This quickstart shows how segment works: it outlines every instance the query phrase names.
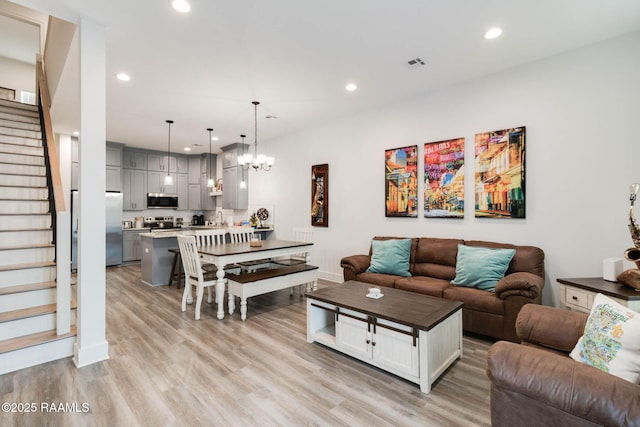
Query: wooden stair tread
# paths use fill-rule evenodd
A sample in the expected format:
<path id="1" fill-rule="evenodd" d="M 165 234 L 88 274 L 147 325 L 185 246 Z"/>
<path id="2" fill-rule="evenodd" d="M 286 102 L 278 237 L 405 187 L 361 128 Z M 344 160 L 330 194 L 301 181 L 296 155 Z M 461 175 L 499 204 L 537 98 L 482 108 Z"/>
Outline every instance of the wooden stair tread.
<path id="1" fill-rule="evenodd" d="M 24 228 L 4 229 L 0 229 L 0 233 L 5 232 L 22 232 L 43 231 L 52 231 L 52 227 L 36 227 L 32 228 Z M 0 217 L 4 215 L 15 215 L 13 214 L 0 214 Z M 46 214 L 40 214 L 43 215 L 49 215 L 48 213 Z M 29 214 L 32 215 L 40 215 L 38 214 Z"/>
<path id="2" fill-rule="evenodd" d="M 27 188 L 38 189 L 46 189 L 48 188 L 45 184 L 44 186 L 38 185 L 27 185 L 7 184 L 0 184 L 0 187 L 5 188 L 19 188 L 23 189 Z"/>
<path id="3" fill-rule="evenodd" d="M 44 157 L 44 153 L 25 153 L 19 152 L 5 151 L 0 148 L 0 154 L 16 155 L 32 157 Z M 8 144 L 5 142 L 0 142 L 0 146 L 2 144 Z M 33 147 L 34 148 L 43 148 L 41 147 Z M 28 147 L 32 147 L 32 146 L 26 146 Z"/>
<path id="4" fill-rule="evenodd" d="M 56 288 L 58 282 L 52 281 L 42 282 L 30 284 L 9 286 L 8 287 L 0 288 L 0 295 L 7 295 L 17 293 L 46 289 Z"/>
<path id="5" fill-rule="evenodd" d="M 0 198 L 0 201 L 22 201 L 39 202 L 48 201 L 48 199 L 46 198 L 26 198 L 22 199 L 18 198 Z"/>
<path id="6" fill-rule="evenodd" d="M 58 335 L 55 330 L 46 331 L 38 333 L 15 338 L 3 341 L 0 342 L 0 353 L 5 353 L 21 349 L 43 344 L 50 342 L 75 336 L 77 335 L 77 330 L 75 325 L 71 325 L 70 332 L 66 334 Z"/>
<path id="7" fill-rule="evenodd" d="M 0 251 L 11 250 L 22 250 L 29 249 L 46 248 L 50 248 L 54 247 L 54 244 L 50 243 L 45 243 L 41 244 L 32 244 L 26 245 L 4 246 L 0 246 Z"/>
<path id="8" fill-rule="evenodd" d="M 16 165 L 20 166 L 41 167 L 45 167 L 45 165 L 32 164 L 18 163 L 14 162 L 0 161 L 0 164 L 7 165 Z"/>
<path id="9" fill-rule="evenodd" d="M 56 266 L 55 262 L 41 262 L 37 263 L 15 264 L 12 265 L 0 266 L 0 271 L 7 271 L 25 269 L 38 268 Z"/>
<path id="10" fill-rule="evenodd" d="M 0 323 L 23 319 L 33 317 L 49 314 L 56 313 L 57 309 L 57 304 L 46 304 L 48 305 L 43 305 L 10 311 L 0 313 Z M 70 305 L 70 309 L 77 309 L 77 303 L 75 300 L 71 300 Z"/>
<path id="11" fill-rule="evenodd" d="M 44 172 L 40 174 L 23 173 L 17 172 L 0 172 L 0 175 L 9 176 L 14 176 L 31 177 L 35 177 L 39 178 L 46 177 L 45 173 Z M 5 163 L 4 163 L 0 162 L 0 164 L 7 164 Z M 38 165 L 41 166 L 45 166 L 43 165 Z"/>

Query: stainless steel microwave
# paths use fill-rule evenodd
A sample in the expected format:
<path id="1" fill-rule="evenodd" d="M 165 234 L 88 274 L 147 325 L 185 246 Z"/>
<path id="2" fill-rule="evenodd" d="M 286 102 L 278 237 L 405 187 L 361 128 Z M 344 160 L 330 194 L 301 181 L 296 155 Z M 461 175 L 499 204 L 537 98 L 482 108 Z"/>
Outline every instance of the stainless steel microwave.
<path id="1" fill-rule="evenodd" d="M 147 193 L 147 208 L 154 208 L 177 209 L 178 207 L 178 196 L 174 194 L 154 193 Z"/>

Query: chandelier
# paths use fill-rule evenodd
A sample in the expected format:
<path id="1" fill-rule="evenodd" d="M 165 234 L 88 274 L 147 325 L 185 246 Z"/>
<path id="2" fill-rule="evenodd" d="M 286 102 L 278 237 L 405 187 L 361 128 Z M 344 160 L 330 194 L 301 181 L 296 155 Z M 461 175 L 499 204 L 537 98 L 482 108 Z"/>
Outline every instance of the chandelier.
<path id="1" fill-rule="evenodd" d="M 254 136 L 254 154 L 248 153 L 238 156 L 238 163 L 245 171 L 250 167 L 257 171 L 261 169 L 265 171 L 269 171 L 273 165 L 274 161 L 273 157 L 262 154 L 258 154 L 257 127 L 257 107 L 260 103 L 257 101 L 253 101 L 254 109 L 254 127 L 255 131 Z"/>

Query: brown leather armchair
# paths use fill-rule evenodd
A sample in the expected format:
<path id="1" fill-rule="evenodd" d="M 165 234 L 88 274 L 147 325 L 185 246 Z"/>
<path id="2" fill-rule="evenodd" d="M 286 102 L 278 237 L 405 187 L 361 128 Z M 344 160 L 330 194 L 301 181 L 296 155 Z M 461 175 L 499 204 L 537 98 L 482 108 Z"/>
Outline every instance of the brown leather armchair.
<path id="1" fill-rule="evenodd" d="M 516 322 L 516 331 L 522 342 L 518 344 L 502 341 L 496 343 L 489 349 L 487 374 L 491 382 L 491 417 L 493 427 L 522 425 L 531 426 L 640 426 L 640 386 L 571 359 L 568 355 L 583 333 L 587 314 L 543 306 L 530 304 L 522 308 Z"/>

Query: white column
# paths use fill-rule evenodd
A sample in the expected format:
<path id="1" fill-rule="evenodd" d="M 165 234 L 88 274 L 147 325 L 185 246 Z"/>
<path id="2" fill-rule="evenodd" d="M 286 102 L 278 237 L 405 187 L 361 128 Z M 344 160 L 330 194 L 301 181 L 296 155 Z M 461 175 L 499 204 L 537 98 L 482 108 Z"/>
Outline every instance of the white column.
<path id="1" fill-rule="evenodd" d="M 74 351 L 74 362 L 79 368 L 108 358 L 108 343 L 106 339 L 106 317 L 105 231 L 105 170 L 106 112 L 105 67 L 106 63 L 105 28 L 89 18 L 82 16 L 79 21 L 80 65 L 80 129 L 79 152 L 78 268 L 77 286 L 78 314 L 78 333 Z"/>

